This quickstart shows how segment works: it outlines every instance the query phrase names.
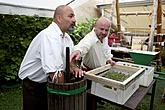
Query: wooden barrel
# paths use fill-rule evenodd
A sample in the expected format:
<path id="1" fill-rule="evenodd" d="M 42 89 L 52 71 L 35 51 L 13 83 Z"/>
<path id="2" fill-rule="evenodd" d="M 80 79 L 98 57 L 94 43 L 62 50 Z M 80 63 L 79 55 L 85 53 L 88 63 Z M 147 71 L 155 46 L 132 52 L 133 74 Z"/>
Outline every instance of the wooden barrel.
<path id="1" fill-rule="evenodd" d="M 81 79 L 81 80 L 76 82 L 70 83 L 54 83 L 48 82 L 48 110 L 86 110 L 86 92 L 87 84 L 86 79 Z"/>

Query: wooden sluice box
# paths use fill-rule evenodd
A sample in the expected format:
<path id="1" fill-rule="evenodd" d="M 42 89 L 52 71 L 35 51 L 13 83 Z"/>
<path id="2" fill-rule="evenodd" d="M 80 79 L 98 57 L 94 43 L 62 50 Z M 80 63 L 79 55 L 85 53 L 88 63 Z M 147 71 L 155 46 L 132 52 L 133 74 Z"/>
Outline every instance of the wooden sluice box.
<path id="1" fill-rule="evenodd" d="M 124 65 L 120 65 L 116 64 L 117 65 L 112 66 L 109 64 L 92 70 L 85 73 L 87 74 L 85 75 L 87 79 L 92 80 L 91 90 L 91 94 L 93 94 L 95 95 L 103 98 L 116 103 L 121 104 L 123 105 L 131 96 L 139 87 L 139 83 L 140 77 L 144 72 L 144 70 L 143 68 L 129 67 Z"/>

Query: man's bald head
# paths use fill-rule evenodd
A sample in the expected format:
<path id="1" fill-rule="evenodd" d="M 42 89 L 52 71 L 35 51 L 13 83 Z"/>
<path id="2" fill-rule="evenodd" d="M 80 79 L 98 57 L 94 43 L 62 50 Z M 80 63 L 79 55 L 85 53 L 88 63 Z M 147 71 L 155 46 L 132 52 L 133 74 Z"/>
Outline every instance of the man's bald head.
<path id="1" fill-rule="evenodd" d="M 109 19 L 105 17 L 100 17 L 96 22 L 94 26 L 94 30 L 96 34 L 96 35 L 101 42 L 102 42 L 105 37 L 109 35 L 109 30 L 111 23 Z"/>
<path id="2" fill-rule="evenodd" d="M 98 26 L 103 25 L 109 27 L 110 27 L 111 23 L 111 21 L 107 18 L 105 17 L 101 17 L 96 21 L 95 26 L 96 26 L 100 25 Z"/>
<path id="3" fill-rule="evenodd" d="M 75 19 L 75 15 L 73 9 L 69 6 L 65 5 L 61 5 L 57 7 L 54 13 L 54 21 L 59 27 L 63 33 L 70 31 L 73 31 L 75 24 L 76 20 Z"/>
<path id="4" fill-rule="evenodd" d="M 66 5 L 61 5 L 57 7 L 54 13 L 54 17 L 55 19 L 57 15 L 63 15 L 65 8 L 66 8 L 70 7 Z"/>

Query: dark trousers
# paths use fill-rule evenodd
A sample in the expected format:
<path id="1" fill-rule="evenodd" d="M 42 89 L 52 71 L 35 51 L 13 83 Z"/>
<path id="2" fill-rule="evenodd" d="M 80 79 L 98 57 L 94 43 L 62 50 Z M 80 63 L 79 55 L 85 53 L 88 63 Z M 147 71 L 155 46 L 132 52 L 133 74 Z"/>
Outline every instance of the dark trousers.
<path id="1" fill-rule="evenodd" d="M 97 97 L 93 95 L 92 94 L 87 92 L 87 108 L 85 109 L 90 110 L 96 110 L 97 108 Z M 91 80 L 87 80 L 87 90 L 90 90 L 91 88 L 92 81 Z"/>
<path id="2" fill-rule="evenodd" d="M 97 108 L 97 97 L 89 93 L 87 93 L 87 110 L 96 110 Z"/>
<path id="3" fill-rule="evenodd" d="M 47 88 L 46 83 L 39 83 L 29 80 L 31 79 L 25 78 L 23 81 L 22 88 L 23 86 L 23 110 L 46 110 L 48 109 L 47 102 Z"/>

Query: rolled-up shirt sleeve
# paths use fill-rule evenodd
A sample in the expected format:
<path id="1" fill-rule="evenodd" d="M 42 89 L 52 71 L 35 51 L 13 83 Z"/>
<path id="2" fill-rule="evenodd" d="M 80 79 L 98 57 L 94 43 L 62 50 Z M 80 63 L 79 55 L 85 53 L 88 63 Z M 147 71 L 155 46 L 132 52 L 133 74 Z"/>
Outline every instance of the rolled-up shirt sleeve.
<path id="1" fill-rule="evenodd" d="M 81 53 L 81 57 L 83 57 L 87 54 L 85 53 L 89 53 L 88 52 L 92 46 L 96 41 L 92 40 L 92 36 L 91 38 L 90 35 L 88 35 L 84 37 L 78 44 L 74 46 L 74 51 L 79 50 Z"/>

